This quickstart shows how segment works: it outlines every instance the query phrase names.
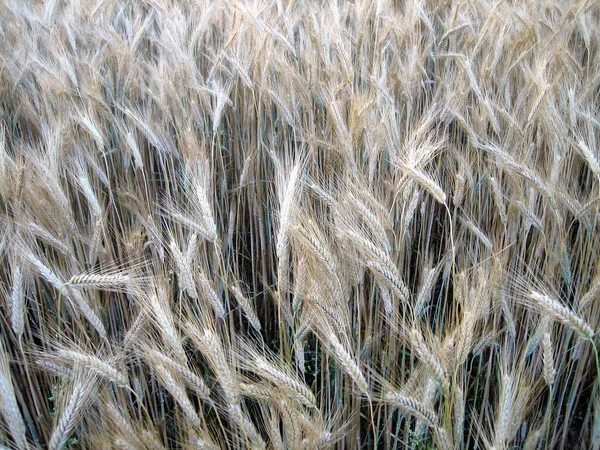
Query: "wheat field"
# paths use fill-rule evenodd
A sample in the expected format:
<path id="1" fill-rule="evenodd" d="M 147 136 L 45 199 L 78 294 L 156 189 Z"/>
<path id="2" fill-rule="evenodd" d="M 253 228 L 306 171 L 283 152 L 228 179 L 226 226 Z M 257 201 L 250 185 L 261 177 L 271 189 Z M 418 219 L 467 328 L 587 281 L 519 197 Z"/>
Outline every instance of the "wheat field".
<path id="1" fill-rule="evenodd" d="M 598 357 L 600 314 L 600 4 L 582 0 L 391 0 L 319 1 L 3 0 L 0 9 L 0 449 L 274 449 L 529 449 L 600 449 L 600 363 Z"/>

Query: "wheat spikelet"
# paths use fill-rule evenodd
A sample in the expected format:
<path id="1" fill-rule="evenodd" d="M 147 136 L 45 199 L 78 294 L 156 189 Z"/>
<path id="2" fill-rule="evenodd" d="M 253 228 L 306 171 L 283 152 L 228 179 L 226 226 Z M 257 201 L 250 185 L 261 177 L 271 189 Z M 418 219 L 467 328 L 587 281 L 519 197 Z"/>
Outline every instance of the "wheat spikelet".
<path id="1" fill-rule="evenodd" d="M 97 126 L 93 121 L 90 113 L 79 112 L 76 118 L 77 122 L 84 128 L 85 128 L 96 142 L 100 150 L 105 146 L 105 140 Z"/>
<path id="2" fill-rule="evenodd" d="M 535 430 L 530 431 L 526 440 L 523 446 L 524 450 L 532 450 L 536 449 L 540 445 L 540 441 L 546 431 L 544 424 Z"/>
<path id="3" fill-rule="evenodd" d="M 514 338 L 517 332 L 513 315 L 509 305 L 506 298 L 506 294 L 502 292 L 499 296 L 499 301 L 500 305 L 504 318 L 507 323 L 507 328 L 510 336 Z"/>
<path id="4" fill-rule="evenodd" d="M 567 247 L 562 245 L 562 249 L 560 253 L 560 261 L 562 270 L 562 274 L 565 281 L 569 287 L 573 282 L 573 277 L 570 260 L 570 255 Z"/>
<path id="5" fill-rule="evenodd" d="M 293 398 L 299 401 L 306 406 L 313 407 L 316 401 L 313 394 L 305 385 L 288 374 L 278 369 L 271 364 L 264 358 L 259 358 L 256 362 L 257 364 L 255 368 L 260 375 L 286 390 Z"/>
<path id="6" fill-rule="evenodd" d="M 274 450 L 285 450 L 286 448 L 283 441 L 280 416 L 279 411 L 273 408 L 269 408 L 266 410 L 264 410 L 263 416 L 265 416 L 265 424 L 266 432 L 269 438 L 270 444 Z"/>
<path id="7" fill-rule="evenodd" d="M 228 97 L 232 86 L 231 82 L 222 87 L 217 85 L 213 80 L 212 92 L 216 98 L 212 115 L 212 120 L 215 133 L 219 126 L 224 108 L 226 104 L 232 104 Z"/>
<path id="8" fill-rule="evenodd" d="M 338 106 L 337 102 L 335 100 L 335 96 L 330 93 L 326 93 L 327 103 L 327 111 L 329 115 L 333 120 L 333 126 L 337 136 L 341 143 L 342 149 L 345 153 L 352 167 L 356 166 L 352 154 L 352 145 L 348 128 L 342 116 L 342 112 Z"/>
<path id="9" fill-rule="evenodd" d="M 160 138 L 152 128 L 149 120 L 144 120 L 143 116 L 140 112 L 132 110 L 132 109 L 124 105 L 118 105 L 118 107 L 125 115 L 131 119 L 152 145 L 162 153 L 167 153 L 167 148 L 163 139 Z"/>
<path id="10" fill-rule="evenodd" d="M 203 220 L 206 224 L 211 241 L 216 242 L 218 238 L 217 228 L 210 199 L 209 191 L 210 187 L 209 174 L 210 174 L 209 163 L 207 159 L 206 161 L 198 163 L 196 167 L 191 170 L 193 183 L 197 200 L 203 214 Z"/>
<path id="11" fill-rule="evenodd" d="M 530 207 L 526 206 L 523 202 L 519 201 L 515 201 L 515 205 L 516 204 L 527 219 L 526 229 L 532 225 L 539 230 L 543 230 L 544 228 L 543 224 L 540 218 L 534 213 Z"/>
<path id="12" fill-rule="evenodd" d="M 268 93 L 279 109 L 283 114 L 283 116 L 288 124 L 293 125 L 294 121 L 292 113 L 290 112 L 290 108 L 285 103 L 279 95 L 274 90 L 268 89 L 267 91 Z"/>
<path id="13" fill-rule="evenodd" d="M 321 297 L 317 295 L 310 294 L 306 296 L 307 303 L 311 306 L 312 311 L 316 316 L 325 318 L 324 322 L 335 329 L 340 335 L 345 336 L 349 334 L 349 327 L 347 315 L 336 303 L 332 304 L 326 300 L 325 296 Z"/>
<path id="14" fill-rule="evenodd" d="M 136 446 L 125 439 L 118 438 L 114 440 L 114 444 L 118 449 L 127 450 L 136 450 Z"/>

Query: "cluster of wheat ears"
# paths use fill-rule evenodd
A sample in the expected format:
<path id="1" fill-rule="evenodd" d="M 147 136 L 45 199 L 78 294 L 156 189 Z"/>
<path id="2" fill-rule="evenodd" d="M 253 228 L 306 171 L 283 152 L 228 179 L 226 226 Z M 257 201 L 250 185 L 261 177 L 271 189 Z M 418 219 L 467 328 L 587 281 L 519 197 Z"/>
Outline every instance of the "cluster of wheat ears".
<path id="1" fill-rule="evenodd" d="M 3 0 L 0 11 L 0 449 L 445 449 L 600 449 L 600 366 L 598 361 L 600 300 L 600 6 L 594 0 L 326 1 Z"/>

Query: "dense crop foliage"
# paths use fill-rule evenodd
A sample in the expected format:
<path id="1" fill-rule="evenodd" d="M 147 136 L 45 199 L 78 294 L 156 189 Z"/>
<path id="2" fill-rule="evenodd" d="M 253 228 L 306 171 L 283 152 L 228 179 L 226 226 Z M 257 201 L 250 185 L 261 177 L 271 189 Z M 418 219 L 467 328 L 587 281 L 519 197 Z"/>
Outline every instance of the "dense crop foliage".
<path id="1" fill-rule="evenodd" d="M 4 0 L 0 10 L 0 449 L 318 449 L 547 449 L 600 448 L 600 382 L 597 350 L 600 316 L 600 8 L 596 2 L 579 0 L 333 1 L 36 1 Z"/>

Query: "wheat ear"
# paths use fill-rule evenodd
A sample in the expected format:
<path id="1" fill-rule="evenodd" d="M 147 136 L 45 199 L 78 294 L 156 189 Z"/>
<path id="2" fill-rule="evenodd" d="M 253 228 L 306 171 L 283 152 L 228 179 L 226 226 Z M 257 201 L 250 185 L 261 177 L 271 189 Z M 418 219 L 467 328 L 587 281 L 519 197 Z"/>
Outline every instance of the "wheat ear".
<path id="1" fill-rule="evenodd" d="M 368 385 L 364 376 L 358 365 L 348 352 L 333 333 L 330 333 L 327 337 L 327 343 L 337 362 L 351 378 L 355 383 L 361 392 L 369 397 L 369 392 Z"/>
<path id="2" fill-rule="evenodd" d="M 580 336 L 588 340 L 592 340 L 595 333 L 591 326 L 582 318 L 550 296 L 535 291 L 531 291 L 529 297 L 540 310 L 548 313 L 560 322 L 576 331 Z"/>
<path id="3" fill-rule="evenodd" d="M 247 298 L 243 294 L 241 290 L 238 286 L 230 286 L 230 289 L 244 313 L 249 322 L 256 331 L 260 332 L 262 328 L 260 321 L 257 315 L 253 306 Z"/>
<path id="4" fill-rule="evenodd" d="M 21 266 L 16 266 L 13 273 L 13 285 L 10 299 L 11 315 L 11 324 L 16 337 L 20 341 L 24 331 L 25 321 L 25 303 L 24 282 Z"/>
<path id="5" fill-rule="evenodd" d="M 49 441 L 49 450 L 62 450 L 74 428 L 84 413 L 84 408 L 88 401 L 92 393 L 93 385 L 94 381 L 93 377 L 84 377 L 81 372 L 77 372 L 68 396 L 68 400 L 65 407 L 61 412 L 58 422 L 54 429 Z"/>
<path id="6" fill-rule="evenodd" d="M 4 418 L 15 443 L 18 448 L 26 449 L 26 430 L 24 422 L 20 412 L 16 398 L 10 369 L 8 356 L 1 342 L 0 343 L 0 412 Z"/>
<path id="7" fill-rule="evenodd" d="M 186 417 L 193 425 L 199 429 L 202 429 L 202 423 L 195 409 L 184 390 L 181 388 L 180 384 L 176 382 L 172 375 L 165 367 L 158 363 L 156 363 L 152 366 L 161 383 L 172 396 L 183 411 Z"/>
<path id="8" fill-rule="evenodd" d="M 107 379 L 121 386 L 127 386 L 129 383 L 126 375 L 120 372 L 109 364 L 94 356 L 72 350 L 60 350 L 55 356 L 60 359 L 65 359 L 75 364 Z"/>

